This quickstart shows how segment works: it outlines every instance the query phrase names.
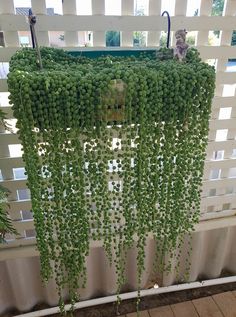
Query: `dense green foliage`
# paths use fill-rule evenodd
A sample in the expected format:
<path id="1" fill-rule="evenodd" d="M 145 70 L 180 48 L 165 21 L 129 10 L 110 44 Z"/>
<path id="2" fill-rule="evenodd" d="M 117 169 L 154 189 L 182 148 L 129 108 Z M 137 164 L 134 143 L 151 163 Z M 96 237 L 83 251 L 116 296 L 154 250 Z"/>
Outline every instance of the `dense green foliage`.
<path id="1" fill-rule="evenodd" d="M 90 59 L 84 57 L 74 58 L 60 50 L 41 48 L 44 69 L 39 72 L 35 57 L 35 51 L 31 49 L 23 49 L 15 54 L 11 61 L 8 82 L 11 101 L 14 105 L 14 114 L 18 120 L 19 136 L 23 145 L 29 186 L 31 193 L 38 247 L 40 252 L 43 278 L 47 280 L 55 274 L 60 296 L 63 288 L 68 287 L 72 304 L 77 298 L 77 290 L 79 286 L 84 286 L 86 281 L 86 257 L 89 253 L 90 240 L 102 240 L 109 259 L 115 261 L 117 276 L 117 294 L 124 282 L 125 263 L 127 250 L 135 244 L 137 248 L 137 278 L 139 286 L 144 268 L 145 245 L 148 234 L 152 233 L 157 242 L 157 254 L 159 255 L 160 269 L 166 269 L 163 257 L 167 254 L 173 257 L 177 245 L 181 244 L 184 234 L 191 231 L 198 220 L 200 209 L 200 190 L 208 131 L 208 124 L 214 88 L 215 73 L 212 67 L 200 61 L 197 51 L 190 49 L 184 62 L 173 61 L 171 51 L 164 49 L 158 55 L 137 57 L 105 57 Z"/>

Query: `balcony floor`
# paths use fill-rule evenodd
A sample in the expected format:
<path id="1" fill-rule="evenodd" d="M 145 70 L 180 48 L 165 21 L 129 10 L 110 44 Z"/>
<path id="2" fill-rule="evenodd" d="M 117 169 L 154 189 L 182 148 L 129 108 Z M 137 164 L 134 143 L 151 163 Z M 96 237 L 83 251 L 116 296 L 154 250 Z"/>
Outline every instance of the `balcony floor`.
<path id="1" fill-rule="evenodd" d="M 218 294 L 211 296 L 201 298 L 172 305 L 163 306 L 140 312 L 140 317 L 236 317 L 236 291 L 231 292 L 226 292 Z M 138 313 L 130 313 L 125 315 L 119 316 L 120 317 L 136 317 Z"/>

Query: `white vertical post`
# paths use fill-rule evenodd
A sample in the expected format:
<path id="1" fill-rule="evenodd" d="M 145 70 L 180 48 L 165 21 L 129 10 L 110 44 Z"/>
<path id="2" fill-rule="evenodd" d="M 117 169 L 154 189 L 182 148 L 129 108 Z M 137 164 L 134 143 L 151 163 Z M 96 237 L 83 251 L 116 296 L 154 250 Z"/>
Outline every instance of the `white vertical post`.
<path id="1" fill-rule="evenodd" d="M 236 1 L 234 0 L 225 0 L 223 14 L 225 16 L 234 16 L 236 12 Z M 232 30 L 228 31 L 230 30 L 224 31 L 223 29 L 220 34 L 220 46 L 229 46 L 231 45 L 232 35 Z M 225 71 L 226 69 L 226 64 L 228 60 L 227 58 L 220 58 L 222 59 L 218 59 L 217 67 L 217 71 Z"/>
<path id="2" fill-rule="evenodd" d="M 15 13 L 14 6 L 14 1 L 12 0 L 0 0 L 0 14 L 13 14 Z"/>
<path id="3" fill-rule="evenodd" d="M 46 15 L 47 13 L 46 5 L 46 1 L 44 0 L 31 0 L 32 10 L 34 14 L 41 15 Z"/>
<path id="4" fill-rule="evenodd" d="M 105 0 L 92 0 L 92 15 L 96 16 L 97 15 L 105 15 Z M 101 31 L 94 31 L 93 34 L 93 46 L 96 47 L 105 47 L 105 32 Z M 95 16 L 94 18 L 96 18 Z"/>
<path id="5" fill-rule="evenodd" d="M 63 1 L 63 15 L 75 15 L 77 14 L 76 5 L 76 0 L 65 0 L 67 1 Z M 65 31 L 65 42 L 66 46 L 78 46 L 78 31 L 76 30 L 74 31 Z"/>
<path id="6" fill-rule="evenodd" d="M 212 1 L 214 0 L 201 0 L 200 9 L 200 16 L 208 16 L 211 14 L 212 6 Z M 204 31 L 199 31 L 197 35 L 197 45 L 207 45 L 208 43 L 208 38 L 209 30 L 202 30 Z"/>
<path id="7" fill-rule="evenodd" d="M 16 31 L 11 31 L 3 30 L 4 32 L 4 38 L 5 46 L 10 47 L 15 47 L 19 46 L 19 41 L 18 32 Z M 0 14 L 6 14 L 13 15 L 15 14 L 14 1 L 12 0 L 0 0 Z M 11 19 L 10 15 L 9 18 L 10 19 Z"/>
<path id="8" fill-rule="evenodd" d="M 189 1 L 185 0 L 176 0 L 175 3 L 175 16 L 186 16 L 187 6 L 187 2 Z"/>
<path id="9" fill-rule="evenodd" d="M 134 0 L 122 0 L 121 5 L 121 15 L 127 15 L 125 16 L 131 15 L 131 17 L 134 13 Z M 122 31 L 124 32 L 121 32 L 121 46 L 124 47 L 133 47 L 133 32 L 129 31 L 127 32 Z"/>
<path id="10" fill-rule="evenodd" d="M 160 16 L 161 12 L 161 0 L 149 0 L 149 16 L 157 16 L 157 21 Z M 159 31 L 157 32 L 153 31 L 149 31 L 148 33 L 147 46 L 159 46 L 160 34 L 162 33 Z"/>
<path id="11" fill-rule="evenodd" d="M 46 15 L 47 13 L 46 5 L 46 1 L 44 0 L 31 0 L 32 8 L 33 13 L 36 15 Z M 49 46 L 49 35 L 47 31 L 37 31 L 37 22 L 35 28 L 38 42 L 40 46 Z"/>

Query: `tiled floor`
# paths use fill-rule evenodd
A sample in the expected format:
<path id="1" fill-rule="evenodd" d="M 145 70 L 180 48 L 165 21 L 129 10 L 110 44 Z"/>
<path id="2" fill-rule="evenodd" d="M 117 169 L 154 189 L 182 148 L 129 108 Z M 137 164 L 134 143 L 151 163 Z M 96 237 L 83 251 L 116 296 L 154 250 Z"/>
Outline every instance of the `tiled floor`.
<path id="1" fill-rule="evenodd" d="M 140 312 L 140 317 L 236 317 L 236 291 L 231 292 L 227 292 L 218 294 L 211 296 L 193 300 L 171 305 L 156 308 L 145 311 Z M 130 314 L 119 316 L 122 317 L 136 317 L 138 313 L 130 313 Z"/>

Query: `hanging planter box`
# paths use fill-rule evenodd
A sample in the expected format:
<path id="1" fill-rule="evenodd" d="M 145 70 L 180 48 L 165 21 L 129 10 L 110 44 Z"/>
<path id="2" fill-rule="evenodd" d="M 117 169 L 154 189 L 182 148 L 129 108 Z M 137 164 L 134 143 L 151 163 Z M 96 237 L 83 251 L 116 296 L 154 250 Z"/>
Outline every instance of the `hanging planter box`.
<path id="1" fill-rule="evenodd" d="M 76 300 L 77 288 L 85 283 L 86 257 L 89 252 L 89 240 L 102 240 L 109 259 L 115 254 L 115 267 L 117 275 L 117 293 L 121 290 L 125 268 L 126 252 L 135 242 L 137 246 L 137 282 L 141 285 L 141 275 L 144 270 L 145 244 L 150 232 L 157 242 L 157 251 L 160 257 L 160 269 L 165 270 L 164 261 L 166 252 L 174 257 L 175 248 L 187 232 L 191 232 L 200 215 L 200 192 L 208 134 L 209 120 L 214 89 L 215 75 L 214 69 L 201 61 L 196 50 L 189 48 L 185 60 L 180 62 L 172 58 L 172 50 L 166 49 L 155 51 L 111 51 L 108 56 L 97 56 L 108 52 L 78 52 L 78 58 L 60 50 L 48 48 L 41 48 L 43 70 L 39 70 L 35 52 L 31 49 L 22 49 L 12 57 L 8 82 L 10 97 L 19 130 L 19 137 L 22 141 L 34 216 L 38 248 L 41 254 L 42 276 L 46 280 L 55 275 L 60 296 L 64 287 L 69 287 L 72 304 Z"/>
<path id="2" fill-rule="evenodd" d="M 10 74 L 8 82 L 13 104 L 17 104 L 19 98 L 24 99 L 30 93 L 29 97 L 32 104 L 32 118 L 34 126 L 40 129 L 54 128 L 54 124 L 68 128 L 72 126 L 83 126 L 84 118 L 89 126 L 96 125 L 105 120 L 108 124 L 130 122 L 136 122 L 139 118 L 140 113 L 136 101 L 137 95 L 130 101 L 132 104 L 128 114 L 125 105 L 127 96 L 125 92 L 130 90 L 127 82 L 128 78 L 127 74 L 129 70 L 133 72 L 144 69 L 151 72 L 148 81 L 152 80 L 151 75 L 160 77 L 156 80 L 157 91 L 153 106 L 157 111 L 148 110 L 147 116 L 157 116 L 157 120 L 168 121 L 173 119 L 173 115 L 175 111 L 175 119 L 180 121 L 187 120 L 188 114 L 192 111 L 191 107 L 195 107 L 197 112 L 200 107 L 210 107 L 204 101 L 208 94 L 212 93 L 214 86 L 213 80 L 214 72 L 211 67 L 201 62 L 196 50 L 190 49 L 187 55 L 186 62 L 181 63 L 172 59 L 173 49 L 163 49 L 158 51 L 152 50 L 101 51 L 75 52 L 66 53 L 60 50 L 52 50 L 42 49 L 42 56 L 44 67 L 43 71 L 38 70 L 34 50 L 26 49 L 16 53 L 11 62 L 11 70 L 14 69 L 14 75 Z M 86 102 L 81 100 L 81 95 L 87 92 L 94 95 L 94 103 L 91 108 Z M 106 72 L 104 76 L 104 85 L 96 95 L 96 82 L 101 80 L 100 74 Z M 97 59 L 104 70 L 97 73 L 96 64 Z M 193 100 L 197 97 L 201 100 L 201 104 L 196 105 Z M 48 112 L 48 121 L 41 118 Z M 186 100 L 186 95 L 192 100 L 191 104 Z M 139 91 L 138 81 L 134 89 Z M 16 116 L 19 109 L 15 106 Z M 54 108 L 48 106 L 52 103 Z M 90 84 L 85 84 L 87 79 Z M 211 90 L 206 92 L 206 87 Z M 14 101 L 14 95 L 18 97 Z M 129 62 L 125 62 L 126 58 Z"/>

